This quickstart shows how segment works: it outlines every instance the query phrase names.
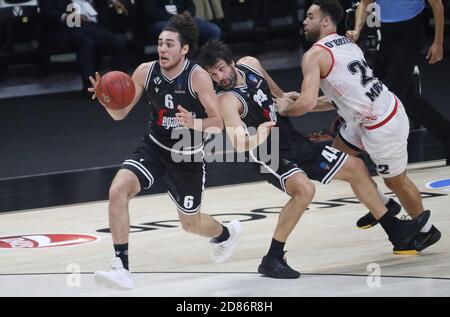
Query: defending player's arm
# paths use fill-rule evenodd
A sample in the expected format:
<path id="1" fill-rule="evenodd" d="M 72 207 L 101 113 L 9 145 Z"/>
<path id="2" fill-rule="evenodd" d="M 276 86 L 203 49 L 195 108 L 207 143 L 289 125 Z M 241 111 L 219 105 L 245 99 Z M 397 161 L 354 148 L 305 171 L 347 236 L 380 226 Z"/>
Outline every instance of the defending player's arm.
<path id="1" fill-rule="evenodd" d="M 97 87 L 100 80 L 100 76 L 98 72 L 94 75 L 96 76 L 95 80 L 91 75 L 89 78 L 93 86 L 94 87 L 89 88 L 89 91 L 94 93 L 92 97 L 93 101 L 97 98 L 98 102 L 103 105 L 105 109 L 110 115 L 114 120 L 120 120 L 124 119 L 139 100 L 142 96 L 144 89 L 145 79 L 147 75 L 150 63 L 146 63 L 139 65 L 133 74 L 132 78 L 135 86 L 135 96 L 133 100 L 130 105 L 122 109 L 118 110 L 113 110 L 106 107 L 97 96 L 96 93 Z"/>
<path id="2" fill-rule="evenodd" d="M 324 96 L 320 96 L 317 100 L 316 106 L 310 111 L 312 112 L 333 111 L 337 109 L 334 107 L 332 102 L 328 97 Z M 285 102 L 290 105 L 294 103 L 294 100 L 285 97 L 281 99 L 277 99 L 277 103 L 278 107 L 282 108 L 284 106 L 280 105 Z"/>
<path id="3" fill-rule="evenodd" d="M 219 95 L 219 108 L 225 124 L 225 129 L 228 136 L 229 137 L 234 148 L 238 152 L 243 152 L 251 150 L 263 143 L 267 138 L 270 132 L 270 128 L 274 126 L 275 122 L 264 122 L 259 126 L 255 135 L 247 135 L 246 130 L 245 130 L 239 114 L 239 110 L 242 106 L 242 105 L 238 98 L 229 93 Z"/>
<path id="4" fill-rule="evenodd" d="M 426 59 L 429 59 L 429 64 L 433 64 L 438 62 L 443 59 L 443 49 L 444 27 L 444 8 L 441 0 L 428 0 L 429 3 L 432 9 L 434 19 L 435 23 L 435 33 L 434 40 L 426 55 Z"/>
<path id="5" fill-rule="evenodd" d="M 289 98 L 295 100 L 298 98 L 299 94 L 298 92 L 284 92 L 265 70 L 260 63 L 258 59 L 250 56 L 242 57 L 238 62 L 249 66 L 259 71 L 263 75 L 269 86 L 272 96 L 279 98 Z"/>
<path id="6" fill-rule="evenodd" d="M 314 109 L 313 108 L 313 112 L 318 112 L 325 111 L 336 110 L 336 109 L 333 105 L 331 100 L 325 96 L 322 96 L 318 98 L 317 103 Z"/>
<path id="7" fill-rule="evenodd" d="M 276 103 L 278 114 L 285 116 L 300 116 L 311 111 L 317 106 L 320 83 L 321 67 L 324 68 L 330 69 L 331 66 L 331 59 L 328 52 L 327 52 L 329 60 L 327 60 L 327 56 L 323 53 L 326 51 L 318 47 L 313 47 L 303 56 L 302 65 L 303 80 L 301 88 L 301 93 L 297 100 L 293 102 L 286 98 L 278 99 Z M 325 65 L 329 63 L 329 67 Z"/>
<path id="8" fill-rule="evenodd" d="M 220 133 L 223 128 L 223 121 L 220 115 L 218 107 L 218 98 L 215 93 L 211 77 L 209 75 L 204 69 L 197 67 L 192 74 L 192 88 L 196 93 L 208 116 L 207 118 L 201 119 L 196 119 L 192 117 L 191 113 L 180 105 L 177 106 L 179 111 L 176 115 L 183 126 L 192 129 L 214 133 Z"/>
<path id="9" fill-rule="evenodd" d="M 368 16 L 367 7 L 370 3 L 374 2 L 374 0 L 361 0 L 356 10 L 355 15 L 355 26 L 354 30 L 351 30 L 347 31 L 346 36 L 353 40 L 354 42 L 358 41 L 361 32 Z"/>

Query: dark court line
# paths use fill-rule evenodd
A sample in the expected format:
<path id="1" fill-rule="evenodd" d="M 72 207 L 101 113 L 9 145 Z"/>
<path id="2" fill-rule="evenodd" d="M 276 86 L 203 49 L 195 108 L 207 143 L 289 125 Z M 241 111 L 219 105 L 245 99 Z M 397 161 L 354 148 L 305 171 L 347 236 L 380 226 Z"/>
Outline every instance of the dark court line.
<path id="1" fill-rule="evenodd" d="M 135 274 L 242 274 L 242 275 L 246 274 L 255 275 L 260 273 L 254 272 L 197 272 L 175 271 L 168 272 L 162 271 L 150 271 L 146 272 L 132 272 L 133 276 Z M 47 273 L 41 272 L 36 272 L 34 273 L 16 273 L 6 274 L 0 273 L 0 277 L 5 276 L 34 276 L 57 275 L 67 275 L 74 274 L 91 275 L 95 272 L 51 272 Z M 444 280 L 450 281 L 450 277 L 436 277 L 414 276 L 388 275 L 380 275 L 381 278 L 391 278 L 414 279 Z M 336 276 L 359 277 L 367 277 L 372 275 L 355 274 L 343 273 L 300 273 L 304 276 Z"/>

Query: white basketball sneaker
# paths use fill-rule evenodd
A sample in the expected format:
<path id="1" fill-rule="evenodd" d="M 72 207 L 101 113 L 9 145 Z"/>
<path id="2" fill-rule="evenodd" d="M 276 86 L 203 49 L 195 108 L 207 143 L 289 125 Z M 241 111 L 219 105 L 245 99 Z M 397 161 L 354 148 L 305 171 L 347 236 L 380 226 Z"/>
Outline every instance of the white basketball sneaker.
<path id="1" fill-rule="evenodd" d="M 107 288 L 122 290 L 129 290 L 134 289 L 134 284 L 131 278 L 131 274 L 128 270 L 124 269 L 121 259 L 119 257 L 115 257 L 112 261 L 112 271 L 99 271 L 95 272 L 94 277 L 94 281 L 98 284 Z"/>
<path id="2" fill-rule="evenodd" d="M 212 247 L 211 254 L 211 258 L 213 262 L 217 263 L 221 263 L 227 261 L 232 255 L 236 246 L 238 236 L 239 236 L 242 230 L 242 226 L 241 222 L 237 220 L 234 220 L 229 223 L 224 225 L 228 228 L 230 236 L 228 239 L 220 243 L 214 243 L 211 239 L 210 243 Z"/>

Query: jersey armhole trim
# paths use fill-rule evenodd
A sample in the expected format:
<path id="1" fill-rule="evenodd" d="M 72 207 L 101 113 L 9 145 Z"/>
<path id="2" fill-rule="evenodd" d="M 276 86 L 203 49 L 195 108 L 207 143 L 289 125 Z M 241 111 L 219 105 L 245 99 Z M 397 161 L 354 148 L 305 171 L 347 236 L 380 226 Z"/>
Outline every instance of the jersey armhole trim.
<path id="1" fill-rule="evenodd" d="M 238 65 L 248 69 L 249 70 L 255 73 L 264 78 L 263 74 L 259 71 L 252 67 L 246 64 L 240 63 L 235 64 Z"/>
<path id="2" fill-rule="evenodd" d="M 194 90 L 192 84 L 192 78 L 194 70 L 200 65 L 196 64 L 191 68 L 188 78 L 188 89 L 190 93 L 193 98 L 199 100 L 197 93 Z"/>
<path id="3" fill-rule="evenodd" d="M 154 66 L 156 62 L 154 61 L 152 61 L 149 67 L 146 78 L 144 87 L 147 91 L 148 90 L 148 86 L 150 81 L 152 71 L 153 71 Z"/>

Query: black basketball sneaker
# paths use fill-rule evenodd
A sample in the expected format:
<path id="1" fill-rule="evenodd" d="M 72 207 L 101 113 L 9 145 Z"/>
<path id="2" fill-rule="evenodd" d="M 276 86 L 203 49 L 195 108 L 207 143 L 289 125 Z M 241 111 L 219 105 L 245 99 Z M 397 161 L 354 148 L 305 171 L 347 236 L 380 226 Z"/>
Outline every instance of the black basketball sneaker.
<path id="1" fill-rule="evenodd" d="M 280 257 L 274 256 L 267 256 L 269 255 L 264 256 L 261 263 L 258 268 L 259 273 L 269 277 L 280 279 L 286 279 L 299 278 L 301 274 L 290 267 L 287 263 L 287 261 L 284 255 Z M 286 251 L 283 252 L 286 253 Z"/>
<path id="2" fill-rule="evenodd" d="M 434 244 L 440 240 L 441 236 L 441 232 L 433 225 L 429 231 L 425 233 L 421 232 L 417 233 L 414 239 L 406 246 L 402 247 L 398 247 L 394 246 L 393 252 L 397 255 L 417 255 L 423 250 Z"/>
<path id="3" fill-rule="evenodd" d="M 358 228 L 363 229 L 367 229 L 372 227 L 378 224 L 378 220 L 369 212 L 358 220 L 356 224 Z M 389 199 L 388 203 L 386 205 L 387 211 L 390 215 L 395 216 L 401 211 L 401 205 L 392 199 Z"/>

